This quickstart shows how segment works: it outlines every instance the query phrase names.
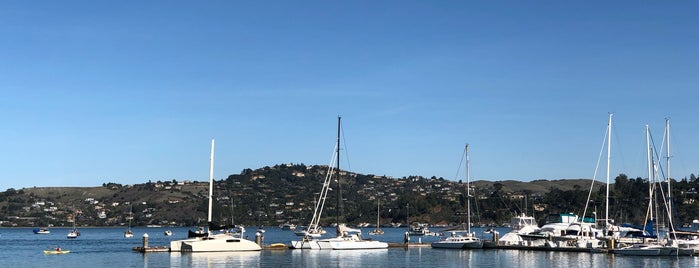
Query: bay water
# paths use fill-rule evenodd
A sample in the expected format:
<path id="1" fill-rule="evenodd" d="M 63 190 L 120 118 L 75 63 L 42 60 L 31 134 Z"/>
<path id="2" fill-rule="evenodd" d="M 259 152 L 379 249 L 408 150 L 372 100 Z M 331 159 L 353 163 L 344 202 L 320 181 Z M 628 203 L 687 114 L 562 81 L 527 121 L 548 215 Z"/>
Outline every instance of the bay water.
<path id="1" fill-rule="evenodd" d="M 169 241 L 186 238 L 188 228 L 141 227 L 133 229 L 135 236 L 131 238 L 123 238 L 124 228 L 80 228 L 81 235 L 76 239 L 66 239 L 69 228 L 51 228 L 51 234 L 39 235 L 33 233 L 31 228 L 0 228 L 0 263 L 2 267 L 215 267 L 528 267 L 684 267 L 699 267 L 699 257 L 676 256 L 672 257 L 653 257 L 625 256 L 597 253 L 559 252 L 485 249 L 481 250 L 461 250 L 433 249 L 429 247 L 394 248 L 375 250 L 350 250 L 346 251 L 318 250 L 264 250 L 260 252 L 220 253 L 179 253 L 157 252 L 144 254 L 133 251 L 133 247 L 142 245 L 142 236 L 147 232 L 150 246 L 169 246 Z M 264 234 L 264 244 L 281 243 L 287 244 L 298 238 L 293 232 L 275 227 L 267 227 Z M 384 228 L 386 234 L 382 236 L 366 236 L 370 228 L 364 228 L 364 237 L 392 243 L 403 243 L 405 228 Z M 439 238 L 431 236 L 413 237 L 410 242 L 422 242 L 427 244 Z M 43 250 L 58 247 L 71 252 L 67 254 L 44 254 Z M 252 240 L 255 236 L 256 228 L 248 228 L 246 233 Z M 173 236 L 164 236 L 166 229 L 172 230 Z M 507 233 L 508 229 L 499 229 L 501 234 Z M 483 229 L 475 228 L 476 233 L 481 234 Z"/>

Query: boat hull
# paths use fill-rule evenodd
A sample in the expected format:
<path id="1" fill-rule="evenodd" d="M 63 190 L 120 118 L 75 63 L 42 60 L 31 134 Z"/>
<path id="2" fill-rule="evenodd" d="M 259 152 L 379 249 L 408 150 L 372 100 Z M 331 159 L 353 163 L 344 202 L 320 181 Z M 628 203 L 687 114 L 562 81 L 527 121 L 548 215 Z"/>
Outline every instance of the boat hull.
<path id="1" fill-rule="evenodd" d="M 260 251 L 262 247 L 252 241 L 235 237 L 217 237 L 214 236 L 206 238 L 194 238 L 181 240 L 171 241 L 170 246 L 170 250 L 174 252 L 223 252 L 246 251 Z"/>
<path id="2" fill-rule="evenodd" d="M 301 240 L 297 240 L 299 241 L 291 241 L 291 247 L 295 249 L 320 249 L 320 246 L 319 246 L 317 241 L 315 240 L 305 240 L 307 241 Z"/>
<path id="3" fill-rule="evenodd" d="M 442 241 L 439 241 L 431 243 L 432 248 L 436 248 L 457 249 L 478 249 L 483 248 L 483 242 L 481 241 L 476 241 L 458 242 Z"/>
<path id="4" fill-rule="evenodd" d="M 49 250 L 44 250 L 43 252 L 46 254 L 66 254 L 71 252 L 69 251 L 65 251 L 61 250 L 63 251 Z"/>
<path id="5" fill-rule="evenodd" d="M 384 242 L 374 241 L 329 241 L 329 246 L 334 250 L 346 250 L 369 249 L 383 249 L 388 248 L 388 244 Z"/>

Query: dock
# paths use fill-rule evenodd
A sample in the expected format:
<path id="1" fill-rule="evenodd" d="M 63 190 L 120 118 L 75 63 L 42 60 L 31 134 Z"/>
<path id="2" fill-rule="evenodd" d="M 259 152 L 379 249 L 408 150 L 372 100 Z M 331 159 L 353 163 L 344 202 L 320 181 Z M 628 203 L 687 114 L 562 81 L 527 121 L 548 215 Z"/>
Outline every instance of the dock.
<path id="1" fill-rule="evenodd" d="M 143 253 L 158 252 L 170 252 L 170 247 L 164 246 L 160 246 L 158 247 L 133 247 L 132 250 L 135 251 Z"/>

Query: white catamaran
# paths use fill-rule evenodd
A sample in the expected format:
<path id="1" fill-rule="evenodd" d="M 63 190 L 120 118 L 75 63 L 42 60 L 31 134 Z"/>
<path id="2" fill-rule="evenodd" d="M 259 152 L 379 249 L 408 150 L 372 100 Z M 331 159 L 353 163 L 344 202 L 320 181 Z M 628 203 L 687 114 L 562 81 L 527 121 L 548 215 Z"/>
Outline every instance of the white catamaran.
<path id="1" fill-rule="evenodd" d="M 214 234 L 208 229 L 206 236 L 170 241 L 170 252 L 224 252 L 247 251 L 261 251 L 261 246 L 251 240 L 244 239 L 244 229 L 241 228 L 240 232 L 230 233 L 229 232 Z M 214 146 L 214 141 L 212 138 L 211 148 L 209 180 L 208 211 L 208 222 L 212 223 L 213 180 Z"/>

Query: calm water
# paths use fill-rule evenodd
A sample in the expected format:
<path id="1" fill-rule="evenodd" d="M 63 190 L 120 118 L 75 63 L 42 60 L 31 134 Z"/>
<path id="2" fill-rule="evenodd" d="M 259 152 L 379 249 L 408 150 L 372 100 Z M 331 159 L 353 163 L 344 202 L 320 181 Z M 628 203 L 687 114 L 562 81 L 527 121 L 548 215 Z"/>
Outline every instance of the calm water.
<path id="1" fill-rule="evenodd" d="M 361 267 L 573 267 L 699 267 L 699 257 L 632 257 L 603 254 L 507 250 L 451 250 L 424 248 L 342 251 L 292 250 L 265 250 L 261 252 L 233 253 L 154 253 L 144 254 L 133 252 L 132 247 L 141 245 L 141 236 L 145 233 L 149 233 L 149 242 L 150 246 L 169 245 L 169 240 L 185 238 L 187 228 L 173 228 L 173 236 L 167 237 L 162 234 L 166 228 L 134 228 L 135 237 L 129 239 L 123 238 L 124 228 L 80 228 L 82 235 L 74 240 L 67 240 L 66 235 L 70 229 L 53 228 L 50 235 L 34 235 L 30 228 L 1 228 L 0 233 L 0 262 L 2 267 L 147 267 Z M 269 227 L 265 235 L 265 244 L 281 242 L 287 244 L 297 237 L 290 231 L 285 231 L 275 227 Z M 404 229 L 385 228 L 386 236 L 377 236 L 379 240 L 389 242 L 402 242 Z M 58 246 L 72 253 L 60 255 L 45 255 L 42 250 Z M 433 242 L 437 237 L 422 237 L 423 242 Z M 254 237 L 254 229 L 247 231 L 250 237 Z M 417 242 L 418 237 L 412 237 L 410 241 Z M 479 233 L 483 230 L 475 230 Z"/>

